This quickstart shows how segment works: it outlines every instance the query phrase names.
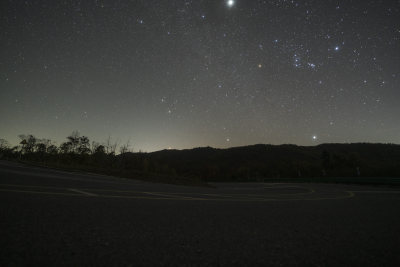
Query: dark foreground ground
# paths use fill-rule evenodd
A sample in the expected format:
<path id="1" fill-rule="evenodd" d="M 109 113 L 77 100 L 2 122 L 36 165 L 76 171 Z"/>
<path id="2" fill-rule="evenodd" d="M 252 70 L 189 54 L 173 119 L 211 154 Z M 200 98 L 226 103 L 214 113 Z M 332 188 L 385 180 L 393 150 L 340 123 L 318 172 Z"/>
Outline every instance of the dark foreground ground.
<path id="1" fill-rule="evenodd" d="M 215 188 L 201 188 L 156 184 L 97 175 L 70 173 L 21 165 L 0 160 L 0 266 L 7 266 L 89 266 L 253 266 L 257 265 L 272 266 L 400 266 L 400 188 L 320 184 L 214 184 Z"/>

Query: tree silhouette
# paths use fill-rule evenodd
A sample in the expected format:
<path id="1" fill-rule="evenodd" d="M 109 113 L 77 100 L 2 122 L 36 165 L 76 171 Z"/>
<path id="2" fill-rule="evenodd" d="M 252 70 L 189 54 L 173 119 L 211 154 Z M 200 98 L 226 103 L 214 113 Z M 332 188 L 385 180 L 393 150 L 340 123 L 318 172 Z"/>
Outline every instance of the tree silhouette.
<path id="1" fill-rule="evenodd" d="M 80 135 L 78 131 L 74 131 L 67 137 L 69 144 L 70 142 L 70 152 L 75 153 L 77 152 L 77 150 L 80 140 Z"/>
<path id="2" fill-rule="evenodd" d="M 4 151 L 10 148 L 10 145 L 7 140 L 3 139 L 0 138 L 0 151 Z"/>
<path id="3" fill-rule="evenodd" d="M 61 153 L 66 154 L 73 153 L 72 143 L 68 141 L 69 142 L 65 142 L 60 145 L 60 149 Z"/>
<path id="4" fill-rule="evenodd" d="M 78 137 L 78 139 L 77 152 L 82 155 L 86 155 L 90 153 L 91 152 L 90 147 L 90 142 L 88 137 L 84 136 L 80 137 Z"/>
<path id="5" fill-rule="evenodd" d="M 22 144 L 22 152 L 25 153 L 30 153 L 34 152 L 35 147 L 37 140 L 34 136 L 29 134 L 30 135 L 24 135 L 23 134 L 19 135 L 19 137 L 21 140 L 20 144 Z"/>

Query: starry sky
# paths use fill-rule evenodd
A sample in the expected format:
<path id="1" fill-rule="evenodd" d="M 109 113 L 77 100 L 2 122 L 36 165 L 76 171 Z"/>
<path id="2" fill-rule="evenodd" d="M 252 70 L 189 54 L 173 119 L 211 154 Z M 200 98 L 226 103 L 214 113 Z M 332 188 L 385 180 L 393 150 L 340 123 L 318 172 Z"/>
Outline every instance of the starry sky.
<path id="1" fill-rule="evenodd" d="M 51 139 L 60 144 L 74 129 L 101 143 L 109 136 L 120 143 L 129 141 L 135 151 L 153 151 L 168 148 L 178 149 L 208 146 L 221 148 L 261 143 L 278 144 L 316 145 L 321 143 L 370 142 L 400 143 L 400 1 L 396 0 L 323 0 L 306 1 L 286 0 L 70 0 L 63 1 L 45 0 L 13 1 L 5 0 L 1 2 L 0 107 L 0 137 L 14 144 L 19 143 L 18 134 L 32 134 L 38 137 Z"/>

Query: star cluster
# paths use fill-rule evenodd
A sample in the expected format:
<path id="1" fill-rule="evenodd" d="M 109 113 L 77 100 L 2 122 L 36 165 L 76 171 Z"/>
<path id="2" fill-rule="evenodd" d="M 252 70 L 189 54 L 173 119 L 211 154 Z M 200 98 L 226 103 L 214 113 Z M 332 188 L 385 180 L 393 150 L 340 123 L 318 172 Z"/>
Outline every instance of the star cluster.
<path id="1" fill-rule="evenodd" d="M 96 140 L 105 140 L 109 135 L 120 141 L 131 140 L 136 149 L 151 151 L 166 148 L 188 148 L 202 146 L 226 147 L 259 143 L 308 145 L 332 142 L 400 142 L 400 92 L 399 87 L 400 63 L 400 1 L 305 1 L 283 0 L 247 1 L 242 0 L 110 1 L 102 0 L 80 1 L 10 1 L 4 1 L 1 11 L 1 30 L 2 49 L 0 64 L 0 136 L 16 143 L 18 134 L 29 133 L 61 142 L 72 130 L 78 130 Z"/>

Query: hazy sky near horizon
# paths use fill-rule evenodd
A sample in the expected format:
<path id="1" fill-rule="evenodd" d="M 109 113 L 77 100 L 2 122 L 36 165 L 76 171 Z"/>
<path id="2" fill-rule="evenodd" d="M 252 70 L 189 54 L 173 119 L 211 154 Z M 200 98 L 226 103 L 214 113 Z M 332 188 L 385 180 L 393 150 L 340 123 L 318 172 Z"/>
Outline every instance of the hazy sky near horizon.
<path id="1" fill-rule="evenodd" d="M 39 138 L 49 138 L 60 144 L 72 131 L 77 130 L 91 139 L 102 142 L 109 136 L 122 143 L 129 140 L 135 150 L 153 151 L 170 147 L 180 149 L 202 146 L 227 147 L 260 143 L 276 144 L 289 143 L 304 145 L 337 142 L 381 142 L 400 143 L 400 0 L 363 1 L 209 0 L 152 0 L 18 1 L 4 0 L 1 4 L 0 111 L 0 137 L 14 143 L 18 142 L 17 134 L 32 134 Z"/>

